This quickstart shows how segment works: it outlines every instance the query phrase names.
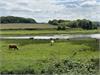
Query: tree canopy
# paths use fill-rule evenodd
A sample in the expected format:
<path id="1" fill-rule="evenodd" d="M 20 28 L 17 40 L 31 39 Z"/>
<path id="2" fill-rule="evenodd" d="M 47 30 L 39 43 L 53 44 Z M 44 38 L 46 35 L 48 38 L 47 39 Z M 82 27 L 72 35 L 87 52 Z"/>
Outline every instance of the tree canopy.
<path id="1" fill-rule="evenodd" d="M 98 29 L 96 28 L 100 25 L 97 25 L 100 23 L 95 22 L 85 19 L 79 20 L 81 19 L 73 20 L 74 21 L 68 20 L 59 20 L 53 19 L 55 20 L 51 20 L 47 23 L 54 25 L 57 25 L 59 29 L 61 25 L 62 28 L 62 26 L 65 27 L 63 26 L 67 27 L 65 26 L 72 28 L 80 28 L 89 30 L 90 29 Z"/>
<path id="2" fill-rule="evenodd" d="M 0 18 L 1 23 L 36 23 L 36 21 L 34 19 L 30 18 L 17 17 L 11 16 L 5 16 L 7 17 L 3 16 L 1 17 Z"/>

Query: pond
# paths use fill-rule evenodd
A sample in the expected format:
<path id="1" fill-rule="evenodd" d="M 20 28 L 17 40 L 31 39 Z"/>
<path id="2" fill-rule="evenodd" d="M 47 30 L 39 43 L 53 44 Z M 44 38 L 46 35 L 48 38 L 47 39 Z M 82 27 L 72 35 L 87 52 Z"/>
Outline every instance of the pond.
<path id="1" fill-rule="evenodd" d="M 0 39 L 38 39 L 36 40 L 40 39 L 41 41 L 41 39 L 45 40 L 52 39 L 80 39 L 89 38 L 100 39 L 100 34 L 88 34 L 76 35 L 78 34 L 74 35 L 65 35 L 62 34 L 58 35 L 53 35 L 51 36 L 47 35 L 49 36 L 44 35 L 40 36 L 12 36 L 14 37 L 10 36 L 11 37 L 4 36 L 0 36 Z"/>

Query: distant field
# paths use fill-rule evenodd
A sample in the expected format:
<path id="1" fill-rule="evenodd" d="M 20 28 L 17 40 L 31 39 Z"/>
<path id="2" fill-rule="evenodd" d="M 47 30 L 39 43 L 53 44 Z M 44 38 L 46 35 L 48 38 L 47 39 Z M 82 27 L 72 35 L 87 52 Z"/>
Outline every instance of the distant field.
<path id="1" fill-rule="evenodd" d="M 0 24 L 0 29 L 54 29 L 58 27 L 52 25 L 46 24 Z"/>
<path id="2" fill-rule="evenodd" d="M 7 36 L 19 36 L 22 35 L 20 36 L 25 35 L 46 35 L 59 34 L 89 34 L 100 33 L 100 30 L 89 30 L 75 29 L 68 29 L 63 31 L 51 30 L 2 30 L 0 31 L 0 35 L 4 36 L 2 35 Z"/>
<path id="3" fill-rule="evenodd" d="M 0 35 L 12 36 L 21 35 L 44 35 L 59 34 L 87 34 L 100 33 L 100 28 L 93 30 L 85 30 L 78 28 L 72 28 L 74 29 L 70 28 L 65 30 L 62 30 L 58 31 L 56 26 L 47 24 L 1 24 L 0 27 Z"/>
<path id="4" fill-rule="evenodd" d="M 65 30 L 62 30 L 58 31 L 56 26 L 51 25 L 47 24 L 1 24 L 0 27 L 0 35 L 12 36 L 23 35 L 45 35 L 60 34 L 87 34 L 100 33 L 100 28 L 93 30 L 85 30 L 78 28 L 69 28 Z"/>

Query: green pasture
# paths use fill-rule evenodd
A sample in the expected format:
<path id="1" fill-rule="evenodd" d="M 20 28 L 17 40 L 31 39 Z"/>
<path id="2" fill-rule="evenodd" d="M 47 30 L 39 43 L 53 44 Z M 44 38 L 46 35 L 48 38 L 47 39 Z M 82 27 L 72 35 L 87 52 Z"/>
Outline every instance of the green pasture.
<path id="1" fill-rule="evenodd" d="M 94 68 L 97 67 L 98 65 L 98 64 L 94 67 L 92 69 L 92 74 L 91 73 L 91 71 L 87 71 L 88 66 L 90 65 L 90 69 L 92 65 L 93 65 L 90 60 L 93 59 L 97 59 L 96 62 L 98 62 L 99 54 L 100 53 L 98 49 L 99 45 L 96 41 L 95 39 L 71 40 L 55 40 L 55 42 L 53 46 L 50 45 L 50 40 L 33 40 L 31 39 L 27 40 L 0 40 L 0 72 L 4 74 L 24 74 L 28 73 L 29 74 L 34 74 L 39 75 L 42 73 L 47 73 L 46 75 L 53 73 L 67 73 L 67 74 L 71 72 L 71 73 L 75 72 L 74 75 L 75 75 L 77 69 L 81 74 L 82 72 L 87 74 L 94 75 L 96 75 L 98 68 Z M 9 24 L 10 25 L 6 24 L 4 25 L 0 25 L 0 36 L 26 36 L 31 35 L 29 36 L 36 35 L 44 35 L 69 34 L 89 34 L 100 33 L 100 29 L 92 30 L 85 30 L 78 28 L 69 28 L 65 30 L 61 30 L 59 31 L 54 27 L 56 26 L 48 25 L 44 25 L 38 24 L 40 25 L 34 24 L 35 25 L 29 24 Z M 19 50 L 10 49 L 8 48 L 9 44 L 17 44 Z M 73 67 L 71 70 L 69 65 L 73 66 L 75 64 L 83 66 L 79 68 Z M 68 65 L 63 64 L 63 61 L 66 61 L 67 59 L 70 64 L 66 64 Z M 62 66 L 54 68 L 55 64 L 59 64 Z M 68 74 L 71 75 L 73 74 Z M 78 75 L 77 73 L 76 75 Z M 87 73 L 88 72 L 90 73 Z"/>
<path id="2" fill-rule="evenodd" d="M 94 40 L 96 39 L 86 39 L 84 40 L 56 40 L 53 46 L 50 46 L 50 40 L 0 40 L 0 60 L 1 66 L 0 64 L 0 69 L 1 73 L 3 71 L 17 71 L 15 70 L 19 71 L 23 69 L 23 71 L 26 67 L 31 66 L 31 68 L 35 68 L 35 70 L 38 70 L 40 68 L 44 69 L 42 68 L 46 67 L 46 64 L 42 65 L 42 66 L 38 64 L 36 64 L 36 62 L 40 62 L 42 60 L 47 60 L 51 58 L 56 59 L 54 60 L 60 61 L 64 59 L 68 59 L 72 60 L 79 61 L 82 63 L 87 63 L 88 60 L 92 59 L 99 58 L 99 53 L 100 53 L 98 49 L 98 43 Z M 9 49 L 8 46 L 10 44 L 17 44 L 17 45 L 19 49 L 20 50 L 17 50 Z M 76 55 L 72 55 L 75 53 L 76 51 Z"/>
<path id="3" fill-rule="evenodd" d="M 1 30 L 6 29 L 31 29 L 29 30 L 34 29 L 54 29 L 58 27 L 53 25 L 47 24 L 33 24 L 21 23 L 23 24 L 19 23 L 20 24 L 16 23 L 18 24 L 14 23 L 16 24 L 12 24 L 8 23 L 10 24 L 0 24 L 0 29 L 3 29 Z"/>
<path id="4" fill-rule="evenodd" d="M 60 34 L 87 34 L 100 33 L 100 28 L 92 30 L 84 30 L 80 28 L 66 28 L 66 30 L 59 30 L 58 32 L 57 27 L 57 26 L 52 25 L 48 24 L 0 24 L 0 35 L 8 36 L 12 36 L 27 35 L 45 35 Z"/>
<path id="5" fill-rule="evenodd" d="M 9 36 L 13 36 L 26 35 L 46 35 L 59 34 L 87 34 L 100 33 L 100 32 L 99 28 L 98 30 L 90 30 L 76 29 L 67 29 L 63 31 L 51 30 L 2 30 L 0 31 L 0 35 Z"/>

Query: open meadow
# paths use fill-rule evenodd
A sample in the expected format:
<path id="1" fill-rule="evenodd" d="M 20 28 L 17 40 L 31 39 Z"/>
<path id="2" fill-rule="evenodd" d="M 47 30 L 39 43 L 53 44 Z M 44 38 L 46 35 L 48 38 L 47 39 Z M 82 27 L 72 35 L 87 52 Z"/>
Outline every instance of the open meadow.
<path id="1" fill-rule="evenodd" d="M 94 34 L 97 33 L 95 34 L 100 33 L 100 28 L 91 30 L 84 30 L 80 28 L 68 28 L 65 30 L 57 30 L 57 26 L 46 24 L 1 24 L 0 27 L 0 35 L 5 36 L 18 36 L 22 35 L 20 36 L 25 35 L 45 35 L 60 34 Z"/>
<path id="2" fill-rule="evenodd" d="M 26 39 L 28 40 L 22 39 L 17 40 L 19 39 L 14 40 L 14 39 L 9 40 L 5 39 L 7 40 L 0 40 L 0 73 L 3 74 L 34 74 L 38 75 L 43 74 L 48 75 L 48 74 L 52 75 L 57 74 L 80 75 L 98 75 L 99 73 L 99 52 L 100 54 L 98 47 L 99 49 L 99 43 L 95 40 L 97 39 L 81 39 L 59 40 L 55 40 L 55 42 L 53 46 L 50 45 L 50 40 L 42 40 Z M 33 24 L 4 24 L 0 29 L 0 36 L 28 36 L 43 35 L 47 35 L 66 34 L 72 34 L 70 35 L 77 34 L 91 34 L 100 33 L 100 29 L 89 30 L 85 30 L 78 28 L 68 28 L 65 30 L 60 30 L 58 31 L 55 26 L 44 24 L 46 25 L 37 24 L 31 25 Z M 18 50 L 16 49 L 9 49 L 9 44 L 15 44 L 18 46 Z"/>
<path id="3" fill-rule="evenodd" d="M 8 29 L 12 30 L 16 29 L 20 29 L 33 30 L 37 30 L 42 29 L 40 30 L 45 29 L 54 29 L 58 27 L 53 25 L 48 24 L 44 23 L 46 24 L 37 24 L 23 23 L 18 23 L 20 24 L 14 23 L 10 23 L 8 24 L 0 24 L 0 28 L 1 30 L 5 29 L 3 30 L 7 29 L 10 30 Z"/>
<path id="4" fill-rule="evenodd" d="M 77 65 L 84 65 L 81 69 L 83 69 L 83 72 L 85 72 L 85 68 L 84 66 L 88 65 L 90 60 L 98 59 L 99 57 L 99 53 L 100 53 L 98 49 L 98 44 L 95 39 L 86 39 L 84 40 L 56 40 L 53 46 L 50 45 L 50 40 L 0 40 L 0 61 L 2 65 L 0 65 L 0 72 L 4 74 L 11 74 L 15 73 L 20 74 L 26 73 L 31 74 L 29 73 L 36 74 L 41 74 L 50 73 L 48 74 L 57 73 L 66 73 L 72 71 L 72 69 L 70 69 L 66 68 L 69 66 L 65 66 L 64 65 L 62 61 L 66 61 L 68 60 L 71 65 L 71 62 L 76 64 L 75 62 L 77 62 L 77 64 L 76 67 L 78 66 Z M 10 50 L 8 46 L 10 43 L 14 43 L 17 44 L 19 49 L 17 50 L 11 49 Z M 94 74 L 98 72 L 97 69 L 98 66 L 95 66 L 91 71 L 90 73 L 87 69 L 86 72 L 86 74 L 92 73 Z M 58 63 L 62 66 L 58 67 L 56 67 L 53 65 L 56 64 Z M 73 72 L 71 72 L 72 74 L 75 70 L 77 68 L 74 69 L 73 69 Z M 64 71 L 59 72 L 60 69 Z M 55 67 L 55 68 L 53 71 L 53 67 Z M 79 71 L 80 69 L 80 68 L 78 69 Z M 52 68 L 49 67 L 51 66 Z M 73 60 L 74 62 L 72 62 Z M 99 64 L 95 64 L 97 65 Z M 65 69 L 63 68 L 65 67 Z M 66 70 L 70 70 L 68 71 Z M 66 63 L 67 65 L 67 62 Z M 82 64 L 79 64 L 80 63 Z M 81 71 L 80 72 L 81 74 Z"/>

